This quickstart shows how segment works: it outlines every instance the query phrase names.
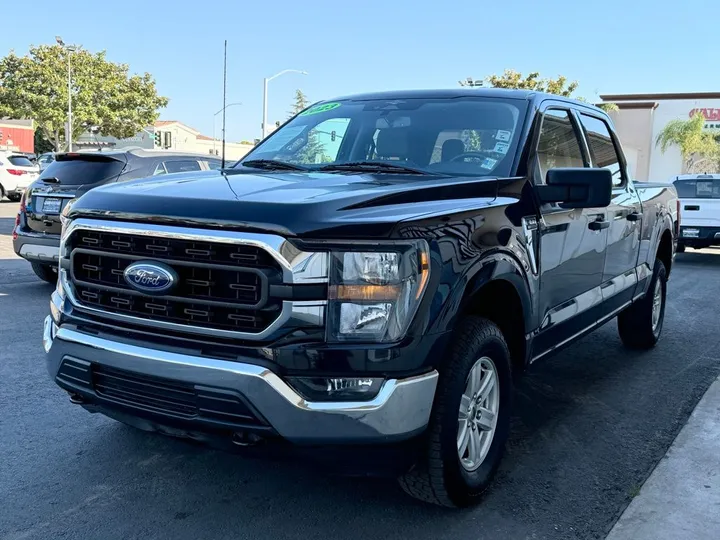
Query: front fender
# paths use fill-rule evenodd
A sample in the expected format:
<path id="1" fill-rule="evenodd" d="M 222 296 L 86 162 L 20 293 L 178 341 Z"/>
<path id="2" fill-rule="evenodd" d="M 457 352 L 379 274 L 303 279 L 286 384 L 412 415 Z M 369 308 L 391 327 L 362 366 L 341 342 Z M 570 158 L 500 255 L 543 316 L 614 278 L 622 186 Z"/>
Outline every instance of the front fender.
<path id="1" fill-rule="evenodd" d="M 495 250 L 486 254 L 471 265 L 467 269 L 458 279 L 436 320 L 433 331 L 442 332 L 452 330 L 475 296 L 489 283 L 500 280 L 509 283 L 515 290 L 521 302 L 523 319 L 526 332 L 534 327 L 533 315 L 535 311 L 529 278 L 521 263 L 511 251 Z"/>

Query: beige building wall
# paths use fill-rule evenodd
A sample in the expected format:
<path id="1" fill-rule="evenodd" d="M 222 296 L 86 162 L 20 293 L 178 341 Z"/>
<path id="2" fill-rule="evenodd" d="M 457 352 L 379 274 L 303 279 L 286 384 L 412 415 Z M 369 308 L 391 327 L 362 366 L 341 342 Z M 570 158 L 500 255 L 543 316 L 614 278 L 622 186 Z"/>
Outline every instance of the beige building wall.
<path id="1" fill-rule="evenodd" d="M 628 108 L 620 105 L 621 109 L 610 113 L 613 122 L 624 151 L 630 173 L 633 179 L 640 181 L 648 181 L 650 170 L 651 144 L 653 129 L 653 119 L 654 107 Z"/>

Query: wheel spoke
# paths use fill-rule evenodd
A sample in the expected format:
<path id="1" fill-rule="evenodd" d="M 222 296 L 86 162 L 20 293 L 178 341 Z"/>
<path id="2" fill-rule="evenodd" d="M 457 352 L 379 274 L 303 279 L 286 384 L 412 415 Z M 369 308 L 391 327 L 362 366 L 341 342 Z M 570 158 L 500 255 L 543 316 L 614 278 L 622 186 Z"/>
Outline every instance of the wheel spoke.
<path id="1" fill-rule="evenodd" d="M 479 456 L 480 448 L 479 433 L 476 431 L 468 430 L 469 432 L 468 458 L 473 464 L 477 464 Z"/>
<path id="2" fill-rule="evenodd" d="M 478 392 L 481 402 L 485 400 L 493 389 L 495 385 L 495 373 L 489 370 L 483 380 Z"/>
<path id="3" fill-rule="evenodd" d="M 477 420 L 477 424 L 478 428 L 484 431 L 490 431 L 494 429 L 495 415 L 493 412 L 488 409 L 484 408 L 480 408 L 481 415 Z"/>
<path id="4" fill-rule="evenodd" d="M 460 409 L 462 411 L 467 411 L 470 407 L 472 400 L 470 396 L 464 394 L 461 398 Z"/>
<path id="5" fill-rule="evenodd" d="M 458 453 L 461 458 L 463 457 L 468 447 L 469 441 L 471 437 L 471 430 L 466 421 L 459 426 L 459 433 L 457 441 Z"/>
<path id="6" fill-rule="evenodd" d="M 482 368 L 480 364 L 476 364 L 476 366 L 472 370 L 470 376 L 470 393 L 474 395 L 477 393 L 480 388 L 481 384 L 482 372 Z"/>

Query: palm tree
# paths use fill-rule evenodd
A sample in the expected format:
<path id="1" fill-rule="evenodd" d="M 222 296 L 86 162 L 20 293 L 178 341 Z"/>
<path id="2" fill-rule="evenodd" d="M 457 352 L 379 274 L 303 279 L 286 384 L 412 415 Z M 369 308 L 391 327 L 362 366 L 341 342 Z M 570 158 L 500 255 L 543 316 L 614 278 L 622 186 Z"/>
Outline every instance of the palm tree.
<path id="1" fill-rule="evenodd" d="M 703 163 L 704 167 L 703 172 L 711 172 L 718 168 L 718 159 L 720 159 L 720 145 L 712 134 L 704 130 L 705 118 L 699 111 L 688 120 L 671 120 L 656 137 L 656 144 L 663 153 L 671 146 L 679 146 L 685 170 L 689 172 L 694 171 L 694 166 Z"/>

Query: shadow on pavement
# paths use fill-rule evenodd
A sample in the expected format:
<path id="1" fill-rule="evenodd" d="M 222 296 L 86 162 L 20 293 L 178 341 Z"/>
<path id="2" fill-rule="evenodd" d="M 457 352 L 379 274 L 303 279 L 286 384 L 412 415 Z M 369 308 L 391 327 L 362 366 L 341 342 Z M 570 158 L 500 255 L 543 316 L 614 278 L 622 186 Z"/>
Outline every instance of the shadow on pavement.
<path id="1" fill-rule="evenodd" d="M 3 235 L 11 236 L 14 227 L 15 221 L 15 217 L 0 217 L 0 236 L 5 236 Z"/>

